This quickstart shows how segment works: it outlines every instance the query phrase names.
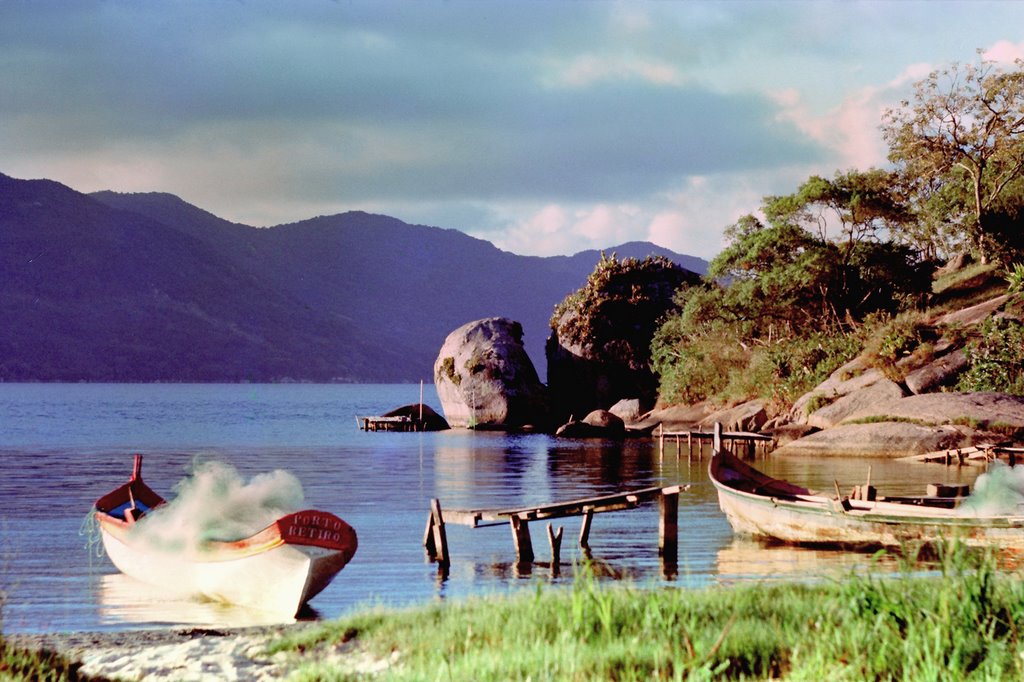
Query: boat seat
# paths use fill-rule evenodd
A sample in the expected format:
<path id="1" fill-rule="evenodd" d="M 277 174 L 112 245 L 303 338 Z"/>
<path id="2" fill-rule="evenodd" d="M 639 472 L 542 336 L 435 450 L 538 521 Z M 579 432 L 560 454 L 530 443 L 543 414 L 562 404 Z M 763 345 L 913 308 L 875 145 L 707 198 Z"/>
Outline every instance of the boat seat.
<path id="1" fill-rule="evenodd" d="M 134 507 L 130 502 L 126 502 L 110 510 L 109 515 L 122 520 L 132 522 L 137 520 L 142 517 L 145 513 L 149 511 L 149 507 L 141 502 L 136 501 Z"/>

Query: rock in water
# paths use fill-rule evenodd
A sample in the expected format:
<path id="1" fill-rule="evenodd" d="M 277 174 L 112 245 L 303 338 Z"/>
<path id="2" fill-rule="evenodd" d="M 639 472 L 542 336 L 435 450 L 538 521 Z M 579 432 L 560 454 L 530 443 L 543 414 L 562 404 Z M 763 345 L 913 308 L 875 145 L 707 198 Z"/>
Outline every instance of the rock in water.
<path id="1" fill-rule="evenodd" d="M 547 392 L 523 346 L 523 330 L 520 323 L 504 318 L 488 318 L 467 323 L 449 334 L 442 347 L 434 366 L 435 385 L 448 423 L 453 428 L 516 429 L 529 426 L 546 427 L 548 420 L 548 405 Z"/>

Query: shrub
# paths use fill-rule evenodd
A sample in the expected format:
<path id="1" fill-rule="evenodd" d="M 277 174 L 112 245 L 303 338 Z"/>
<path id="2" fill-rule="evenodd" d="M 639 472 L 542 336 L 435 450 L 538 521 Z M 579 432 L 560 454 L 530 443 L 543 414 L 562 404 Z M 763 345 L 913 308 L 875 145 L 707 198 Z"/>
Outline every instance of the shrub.
<path id="1" fill-rule="evenodd" d="M 1006 279 L 1008 287 L 1008 293 L 1013 294 L 1024 294 L 1024 263 L 1016 263 L 1009 269 L 1005 279 Z"/>
<path id="2" fill-rule="evenodd" d="M 928 354 L 937 336 L 935 329 L 925 323 L 922 313 L 911 312 L 901 314 L 893 318 L 880 316 L 870 321 L 869 326 L 875 328 L 868 338 L 865 347 L 865 353 L 869 365 L 878 369 L 889 379 L 899 382 L 905 378 L 907 367 L 897 365 L 900 361 L 910 357 L 914 352 Z"/>
<path id="3" fill-rule="evenodd" d="M 1013 320 L 997 318 L 990 318 L 982 323 L 979 328 L 979 338 L 969 344 L 965 349 L 968 361 L 968 367 L 961 376 L 957 385 L 957 391 L 995 391 L 1024 396 L 1024 325 Z"/>

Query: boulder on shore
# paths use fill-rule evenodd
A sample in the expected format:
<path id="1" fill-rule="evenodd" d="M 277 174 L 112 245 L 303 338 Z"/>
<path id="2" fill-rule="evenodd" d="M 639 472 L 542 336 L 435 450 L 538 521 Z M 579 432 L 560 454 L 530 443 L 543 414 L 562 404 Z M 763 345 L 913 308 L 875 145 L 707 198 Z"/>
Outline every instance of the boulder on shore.
<path id="1" fill-rule="evenodd" d="M 513 429 L 547 426 L 549 410 L 547 392 L 523 346 L 523 330 L 520 323 L 505 318 L 495 317 L 469 322 L 450 333 L 442 346 L 434 366 L 435 384 L 447 422 L 454 428 Z"/>
<path id="2" fill-rule="evenodd" d="M 581 421 L 571 421 L 560 427 L 556 432 L 556 436 L 571 438 L 598 438 L 623 439 L 626 435 L 625 423 L 622 419 L 611 412 L 606 410 L 594 410 Z"/>

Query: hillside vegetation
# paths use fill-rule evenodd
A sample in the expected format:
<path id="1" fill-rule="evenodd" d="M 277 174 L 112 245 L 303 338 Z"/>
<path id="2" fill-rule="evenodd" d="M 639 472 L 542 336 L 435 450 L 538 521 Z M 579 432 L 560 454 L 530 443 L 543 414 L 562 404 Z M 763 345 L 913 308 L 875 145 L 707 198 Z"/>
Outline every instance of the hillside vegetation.
<path id="1" fill-rule="evenodd" d="M 678 291 L 675 306 L 652 337 L 652 370 L 659 376 L 661 402 L 730 404 L 756 398 L 764 400 L 770 415 L 785 412 L 795 400 L 857 354 L 898 383 L 913 368 L 925 364 L 939 343 L 964 347 L 968 359 L 955 390 L 1024 393 L 1024 328 L 1019 320 L 1024 279 L 1024 61 L 1005 72 L 983 61 L 935 72 L 916 85 L 915 98 L 886 113 L 882 122 L 893 168 L 837 171 L 831 179 L 813 175 L 790 194 L 765 197 L 758 213 L 745 216 L 726 230 L 727 246 L 712 262 L 704 282 Z M 968 329 L 952 324 L 935 327 L 940 314 L 1002 295 L 1010 295 L 982 325 Z M 956 264 L 939 268 L 956 255 Z"/>

